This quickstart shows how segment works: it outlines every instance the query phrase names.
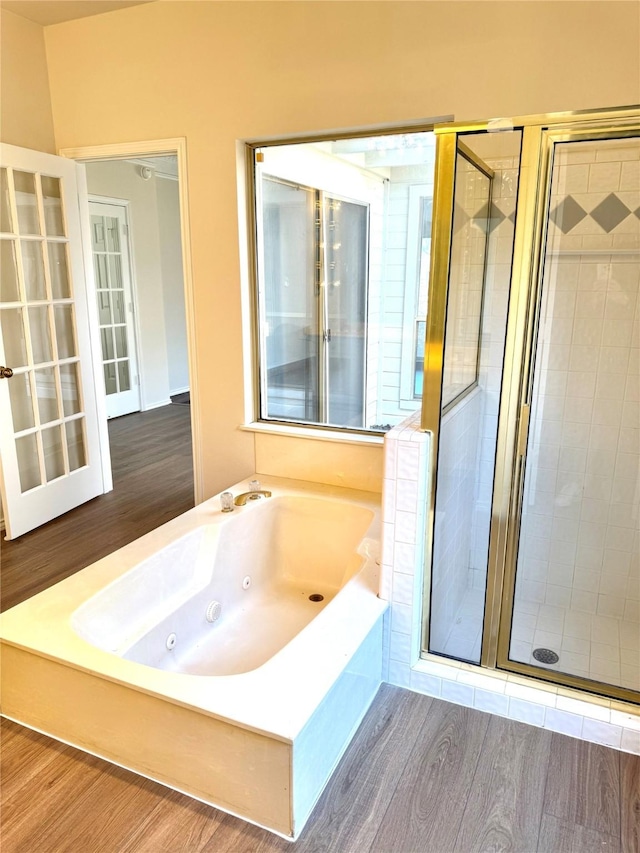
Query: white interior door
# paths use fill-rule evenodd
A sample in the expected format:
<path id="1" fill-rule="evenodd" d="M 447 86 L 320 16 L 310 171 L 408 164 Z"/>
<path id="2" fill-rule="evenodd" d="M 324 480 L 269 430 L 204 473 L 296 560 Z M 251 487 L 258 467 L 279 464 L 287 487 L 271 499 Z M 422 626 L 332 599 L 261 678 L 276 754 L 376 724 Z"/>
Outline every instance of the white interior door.
<path id="1" fill-rule="evenodd" d="M 107 417 L 112 418 L 140 410 L 140 390 L 136 351 L 127 215 L 126 206 L 91 201 L 90 206 L 92 247 L 105 388 Z"/>
<path id="2" fill-rule="evenodd" d="M 0 145 L 0 245 L 2 272 L 0 283 L 0 364 L 4 369 L 0 384 L 0 484 L 7 539 L 12 539 L 104 492 L 103 461 L 109 446 L 101 442 L 94 379 L 76 167 L 75 161 L 8 145 Z"/>

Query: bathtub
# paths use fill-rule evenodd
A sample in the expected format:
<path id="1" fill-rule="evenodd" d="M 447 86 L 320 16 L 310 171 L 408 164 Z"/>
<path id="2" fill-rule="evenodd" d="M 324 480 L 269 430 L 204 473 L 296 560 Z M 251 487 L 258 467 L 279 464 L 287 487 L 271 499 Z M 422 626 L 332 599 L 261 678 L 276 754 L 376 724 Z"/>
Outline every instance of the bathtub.
<path id="1" fill-rule="evenodd" d="M 2 615 L 2 715 L 294 840 L 298 837 L 316 802 L 380 685 L 382 661 L 382 623 L 387 604 L 377 596 L 380 555 L 379 495 L 270 477 L 261 484 L 273 494 L 222 514 L 217 496 Z M 230 488 L 236 494 L 247 490 L 246 482 Z"/>

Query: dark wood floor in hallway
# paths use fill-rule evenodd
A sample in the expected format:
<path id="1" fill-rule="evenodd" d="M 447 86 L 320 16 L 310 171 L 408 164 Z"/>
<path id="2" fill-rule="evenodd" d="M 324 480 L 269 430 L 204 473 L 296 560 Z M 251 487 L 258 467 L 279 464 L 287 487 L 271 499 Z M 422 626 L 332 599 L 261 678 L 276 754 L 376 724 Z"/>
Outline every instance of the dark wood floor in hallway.
<path id="1" fill-rule="evenodd" d="M 188 405 L 169 405 L 157 409 L 125 416 L 108 422 L 114 489 L 14 541 L 0 543 L 1 597 L 3 611 L 92 563 L 189 509 L 193 506 L 193 471 L 190 414 Z"/>
<path id="2" fill-rule="evenodd" d="M 205 805 L 12 722 L 2 720 L 1 762 L 1 853 L 332 853 L 439 853 L 481 851 L 564 853 L 640 853 L 640 758 L 390 686 L 384 685 L 318 804 L 300 840 L 293 844 Z M 110 423 L 116 490 L 2 548 L 3 603 L 5 607 L 23 600 L 190 507 L 192 500 L 189 407 L 173 406 Z"/>

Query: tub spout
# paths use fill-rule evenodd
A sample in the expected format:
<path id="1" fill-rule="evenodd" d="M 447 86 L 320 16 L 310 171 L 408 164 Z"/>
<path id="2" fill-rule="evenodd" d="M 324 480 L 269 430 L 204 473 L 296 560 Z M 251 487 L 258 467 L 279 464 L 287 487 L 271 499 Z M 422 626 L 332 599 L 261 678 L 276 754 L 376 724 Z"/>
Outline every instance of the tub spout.
<path id="1" fill-rule="evenodd" d="M 271 497 L 271 491 L 259 489 L 261 490 L 254 490 L 240 494 L 234 500 L 235 505 L 240 506 L 244 506 L 247 502 Z"/>

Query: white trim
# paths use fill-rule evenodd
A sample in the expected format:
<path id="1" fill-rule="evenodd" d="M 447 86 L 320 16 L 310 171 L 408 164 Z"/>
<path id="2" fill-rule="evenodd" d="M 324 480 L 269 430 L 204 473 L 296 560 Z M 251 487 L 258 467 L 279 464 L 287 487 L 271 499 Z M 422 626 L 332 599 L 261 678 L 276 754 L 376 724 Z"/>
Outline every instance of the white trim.
<path id="1" fill-rule="evenodd" d="M 173 396 L 191 391 L 189 386 L 184 386 L 176 389 L 170 389 L 169 393 L 170 397 Z"/>
<path id="2" fill-rule="evenodd" d="M 98 421 L 102 474 L 105 493 L 113 490 L 113 480 L 106 405 L 106 393 L 102 360 L 96 286 L 94 271 L 89 208 L 90 197 L 88 191 L 86 169 L 85 164 L 75 163 L 78 182 L 78 200 L 80 212 L 80 224 L 82 248 L 85 270 L 85 286 L 87 295 L 93 378 L 96 394 L 96 406 L 98 414 Z"/>
<path id="3" fill-rule="evenodd" d="M 187 159 L 187 141 L 185 137 L 59 149 L 60 156 L 83 161 L 128 159 L 156 154 L 173 154 L 177 155 L 180 208 L 181 240 L 187 335 L 187 342 L 191 399 L 191 420 L 194 476 L 194 494 L 196 505 L 204 499 L 203 447 L 198 387 L 197 343 L 190 230 Z"/>
<path id="4" fill-rule="evenodd" d="M 157 401 L 153 403 L 144 406 L 140 411 L 148 411 L 166 406 L 171 404 L 170 398 L 166 398 L 165 400 Z"/>
<path id="5" fill-rule="evenodd" d="M 127 339 L 133 354 L 133 359 L 129 358 L 129 366 L 131 370 L 130 378 L 131 386 L 129 390 L 130 398 L 137 396 L 136 408 L 125 411 L 114 411 L 115 406 L 114 397 L 120 397 L 120 394 L 112 395 L 109 400 L 105 397 L 106 410 L 110 410 L 109 419 L 142 410 L 142 402 L 144 394 L 140 347 L 141 335 L 139 320 L 139 309 L 134 258 L 133 241 L 133 230 L 130 225 L 129 200 L 118 201 L 105 196 L 91 195 L 88 203 L 118 208 L 117 218 L 124 227 L 124 235 L 119 235 L 124 251 L 121 252 L 123 267 L 123 274 L 128 280 L 123 279 L 124 295 L 130 297 L 133 317 L 129 317 L 129 307 L 125 304 L 125 311 L 127 331 Z M 93 261 L 93 246 L 91 245 L 92 257 Z M 104 366 L 104 360 L 101 354 L 101 358 Z M 91 206 L 88 211 L 91 215 Z"/>
<path id="6" fill-rule="evenodd" d="M 369 446 L 374 445 L 383 446 L 385 436 L 378 434 L 367 435 L 363 433 L 356 433 L 346 430 L 342 431 L 327 429 L 315 429 L 292 423 L 290 426 L 280 423 L 252 422 L 238 426 L 240 430 L 259 433 L 264 433 L 338 443 Z"/>
<path id="7" fill-rule="evenodd" d="M 90 203 L 110 204 L 111 205 L 128 207 L 130 204 L 130 199 L 125 199 L 94 194 L 88 194 L 88 199 Z M 81 165 L 84 167 L 84 164 L 78 164 Z"/>

